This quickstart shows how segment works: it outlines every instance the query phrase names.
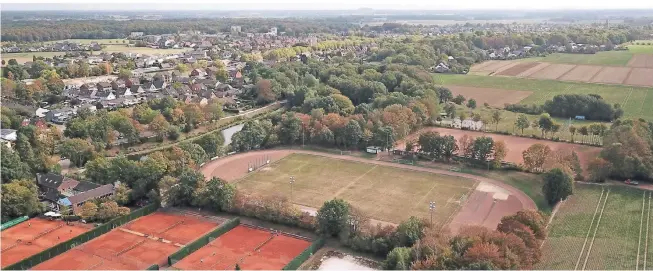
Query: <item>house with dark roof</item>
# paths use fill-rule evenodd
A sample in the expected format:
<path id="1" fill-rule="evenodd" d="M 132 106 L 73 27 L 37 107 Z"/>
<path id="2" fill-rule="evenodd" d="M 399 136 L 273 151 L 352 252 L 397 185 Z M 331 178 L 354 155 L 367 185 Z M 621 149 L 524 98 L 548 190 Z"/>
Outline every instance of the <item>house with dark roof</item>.
<path id="1" fill-rule="evenodd" d="M 74 214 L 79 214 L 84 203 L 89 201 L 111 197 L 115 194 L 115 188 L 113 184 L 108 184 L 93 188 L 89 190 L 61 199 L 57 201 L 57 205 L 66 206 L 72 208 Z"/>

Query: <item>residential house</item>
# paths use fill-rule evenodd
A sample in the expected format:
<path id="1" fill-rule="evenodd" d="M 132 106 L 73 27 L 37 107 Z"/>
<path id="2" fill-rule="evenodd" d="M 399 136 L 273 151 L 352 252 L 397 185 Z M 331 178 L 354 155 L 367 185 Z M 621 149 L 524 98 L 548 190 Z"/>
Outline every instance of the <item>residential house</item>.
<path id="1" fill-rule="evenodd" d="M 207 75 L 207 76 L 212 77 L 216 76 L 214 75 L 220 70 L 216 67 L 207 67 L 205 71 L 206 71 Z"/>
<path id="2" fill-rule="evenodd" d="M 125 81 L 125 86 L 129 88 L 130 88 L 134 85 L 140 85 L 140 78 L 130 78 L 126 80 Z"/>
<path id="3" fill-rule="evenodd" d="M 193 69 L 190 74 L 191 76 L 196 77 L 203 77 L 207 76 L 207 74 L 205 70 L 200 68 L 196 68 L 198 69 Z"/>
<path id="4" fill-rule="evenodd" d="M 175 77 L 173 81 L 176 82 L 178 82 L 184 84 L 190 84 L 194 82 L 194 80 L 192 78 L 188 77 Z"/>
<path id="5" fill-rule="evenodd" d="M 17 140 L 17 130 L 11 129 L 0 129 L 0 138 L 3 140 L 13 142 Z"/>
<path id="6" fill-rule="evenodd" d="M 199 93 L 201 91 L 206 89 L 206 88 L 203 84 L 195 83 L 190 86 L 190 89 L 192 93 Z"/>
<path id="7" fill-rule="evenodd" d="M 119 97 L 132 96 L 133 94 L 130 88 L 122 87 L 118 89 L 117 89 L 115 93 L 116 96 Z"/>
<path id="8" fill-rule="evenodd" d="M 243 83 L 244 83 L 244 79 L 241 72 L 238 70 L 232 70 L 230 73 L 230 78 L 231 82 L 234 87 L 242 87 Z"/>
<path id="9" fill-rule="evenodd" d="M 195 83 L 203 84 L 204 85 L 206 89 L 215 89 L 220 83 L 220 82 L 214 79 L 197 79 L 199 80 L 195 80 Z"/>
<path id="10" fill-rule="evenodd" d="M 126 88 L 126 81 L 122 79 L 117 79 L 119 80 L 116 80 L 111 83 L 113 91 L 114 90 L 118 90 L 122 88 Z"/>
<path id="11" fill-rule="evenodd" d="M 73 179 L 68 178 L 58 174 L 50 173 L 43 174 L 38 172 L 36 175 L 36 183 L 39 190 L 39 198 L 49 204 L 52 209 L 59 210 L 59 205 L 56 203 L 60 200 L 62 192 L 68 193 L 75 187 L 80 183 Z"/>
<path id="12" fill-rule="evenodd" d="M 101 90 L 97 91 L 94 98 L 96 98 L 102 101 L 107 101 L 116 99 L 116 97 L 112 90 L 111 89 L 109 90 Z"/>
<path id="13" fill-rule="evenodd" d="M 438 65 L 433 68 L 434 71 L 438 73 L 446 73 L 450 71 L 450 69 L 447 65 L 443 63 L 439 63 Z"/>
<path id="14" fill-rule="evenodd" d="M 96 96 L 95 95 L 97 91 L 97 85 L 89 84 L 84 84 L 80 86 L 79 93 L 78 97 L 86 99 L 91 99 Z"/>
<path id="15" fill-rule="evenodd" d="M 140 94 L 145 93 L 145 90 L 142 85 L 138 84 L 133 84 L 129 89 L 131 93 L 136 95 Z"/>
<path id="16" fill-rule="evenodd" d="M 147 92 L 156 92 L 158 90 L 153 82 L 148 82 L 143 85 L 143 90 L 145 90 Z"/>
<path id="17" fill-rule="evenodd" d="M 172 76 L 170 72 L 159 72 L 155 74 L 154 79 L 162 81 L 166 83 L 171 83 L 172 81 Z"/>
<path id="18" fill-rule="evenodd" d="M 71 118 L 76 114 L 76 111 L 72 108 L 66 107 L 68 108 L 55 109 L 51 110 L 47 113 L 46 114 L 45 119 L 50 122 L 61 124 L 62 124 Z"/>
<path id="19" fill-rule="evenodd" d="M 202 90 L 204 91 L 199 91 L 201 92 L 197 95 L 200 97 L 207 98 L 205 99 L 211 100 L 217 98 L 213 91 L 209 90 Z"/>

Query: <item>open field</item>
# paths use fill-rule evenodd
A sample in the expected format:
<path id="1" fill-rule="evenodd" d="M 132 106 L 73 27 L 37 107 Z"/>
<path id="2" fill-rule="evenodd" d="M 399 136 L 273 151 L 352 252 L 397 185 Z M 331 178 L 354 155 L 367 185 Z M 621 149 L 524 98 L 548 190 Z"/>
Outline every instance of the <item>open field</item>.
<path id="1" fill-rule="evenodd" d="M 512 104 L 518 103 L 522 100 L 533 93 L 529 91 L 519 91 L 499 89 L 495 89 L 471 87 L 455 86 L 448 87 L 454 96 L 458 95 L 462 95 L 467 99 L 475 99 L 479 103 L 480 101 L 484 101 L 480 104 L 487 103 L 493 106 L 503 107 L 505 103 Z"/>
<path id="2" fill-rule="evenodd" d="M 117 44 L 115 45 L 103 45 L 103 52 L 111 53 L 120 52 L 126 53 L 130 52 L 146 54 L 174 54 L 192 50 L 188 48 L 182 49 L 156 49 L 145 47 L 128 47 L 122 44 Z M 31 52 L 27 53 L 2 53 L 1 58 L 7 61 L 10 59 L 15 59 L 19 63 L 24 63 L 33 60 L 33 56 L 39 57 L 50 58 L 57 56 L 63 56 L 67 52 Z M 94 52 L 94 54 L 98 54 L 98 52 Z"/>
<path id="3" fill-rule="evenodd" d="M 650 74 L 653 74 L 653 54 L 649 55 L 640 54 L 632 56 L 627 64 L 614 66 L 606 65 L 569 64 L 559 63 L 540 62 L 546 59 L 538 57 L 538 61 L 510 60 L 505 61 L 493 60 L 488 61 L 474 65 L 470 70 L 470 75 L 500 76 L 513 77 L 523 77 L 535 79 L 564 81 L 587 82 L 602 84 L 611 84 L 630 85 L 646 87 L 653 87 L 653 83 L 649 83 Z"/>
<path id="4" fill-rule="evenodd" d="M 502 182 L 476 175 L 462 173 L 444 169 L 421 166 L 414 166 L 389 162 L 393 158 L 388 156 L 381 160 L 370 160 L 359 157 L 303 150 L 267 150 L 233 155 L 210 162 L 203 166 L 201 170 L 207 179 L 218 177 L 234 183 L 242 191 L 259 194 L 290 196 L 291 189 L 288 181 L 290 176 L 296 178 L 292 188 L 292 202 L 305 211 L 314 212 L 327 200 L 334 198 L 344 199 L 362 211 L 372 219 L 371 223 L 394 224 L 413 216 L 424 218 L 430 218 L 429 202 L 434 201 L 437 207 L 433 213 L 433 222 L 438 226 L 448 225 L 453 232 L 457 231 L 460 225 L 480 225 L 495 229 L 502 217 L 524 209 L 537 209 L 536 203 L 523 192 Z M 272 163 L 261 168 L 253 173 L 247 174 L 248 164 L 268 158 Z M 485 204 L 489 200 L 497 199 L 493 206 L 477 207 Z"/>
<path id="5" fill-rule="evenodd" d="M 102 50 L 103 52 L 112 53 L 117 52 L 121 52 L 125 53 L 130 52 L 146 54 L 175 54 L 192 50 L 192 49 L 188 48 L 180 49 L 155 49 L 147 47 L 128 47 L 125 45 L 105 45 Z"/>
<path id="6" fill-rule="evenodd" d="M 653 40 L 637 40 L 630 43 L 632 44 L 626 47 L 628 48 L 630 52 L 637 54 L 653 54 Z M 641 44 L 636 44 L 639 43 Z"/>
<path id="7" fill-rule="evenodd" d="M 185 257 L 178 262 L 173 264 L 173 268 L 184 270 L 234 270 L 237 263 L 243 270 L 280 270 L 310 245 L 308 241 L 300 239 L 281 233 L 276 234 L 269 231 L 258 228 L 249 227 L 244 225 L 239 225 L 209 243 L 198 250 Z"/>
<path id="8" fill-rule="evenodd" d="M 653 225 L 651 209 L 652 192 L 619 186 L 603 186 L 583 184 L 577 184 L 573 195 L 562 204 L 549 227 L 549 235 L 543 246 L 543 259 L 536 269 L 613 270 L 651 270 L 653 262 Z"/>
<path id="9" fill-rule="evenodd" d="M 49 41 L 44 43 L 46 44 L 50 44 L 67 41 L 67 42 L 79 44 L 91 44 L 92 42 L 96 42 L 101 45 L 110 44 L 128 44 L 130 40 L 124 39 L 65 39 L 67 40 L 63 40 Z"/>
<path id="10" fill-rule="evenodd" d="M 653 53 L 651 54 L 642 54 L 636 55 L 632 58 L 628 64 L 629 67 L 651 68 L 653 68 Z"/>
<path id="11" fill-rule="evenodd" d="M 177 251 L 181 247 L 205 234 L 219 225 L 213 221 L 209 221 L 191 216 L 162 212 L 160 211 L 140 218 L 74 248 L 34 267 L 33 270 L 63 270 L 120 269 L 125 270 L 144 269 L 154 264 L 165 265 L 169 255 Z"/>
<path id="12" fill-rule="evenodd" d="M 541 59 L 544 62 L 559 63 L 577 64 L 596 65 L 621 66 L 625 66 L 627 64 L 633 55 L 633 52 L 627 51 L 602 51 L 595 54 L 580 54 L 558 53 L 551 54 Z"/>
<path id="13" fill-rule="evenodd" d="M 428 127 L 422 129 L 417 132 L 407 136 L 405 140 L 417 139 L 419 138 L 419 134 L 428 131 L 434 131 L 439 133 L 442 135 L 452 135 L 458 140 L 464 135 L 468 135 L 474 137 L 474 138 L 484 136 L 490 137 L 496 140 L 501 140 L 505 142 L 508 148 L 508 152 L 504 160 L 508 162 L 512 162 L 518 164 L 523 163 L 522 152 L 532 145 L 538 143 L 542 143 L 547 145 L 554 151 L 559 149 L 576 151 L 579 157 L 582 166 L 585 168 L 590 160 L 598 155 L 601 149 L 596 147 L 560 142 L 556 142 L 527 138 L 512 136 L 479 132 L 455 129 L 451 129 L 435 127 Z M 401 149 L 401 145 L 396 147 Z"/>
<path id="14" fill-rule="evenodd" d="M 508 90 L 530 91 L 534 92 L 519 103 L 524 104 L 542 104 L 556 95 L 561 94 L 598 94 L 610 104 L 619 103 L 624 110 L 625 117 L 642 118 L 649 120 L 653 120 L 653 110 L 650 110 L 650 105 L 649 101 L 653 100 L 653 88 L 637 87 L 614 85 L 594 84 L 548 80 L 534 80 L 523 78 L 491 76 L 436 74 L 435 77 L 436 81 L 448 87 L 455 86 L 466 86 L 473 87 L 494 88 Z M 485 101 L 477 100 L 480 105 Z"/>
<path id="15" fill-rule="evenodd" d="M 459 116 L 464 112 L 468 117 L 474 114 L 478 114 L 483 117 L 488 118 L 497 110 L 499 110 L 502 117 L 498 124 L 492 123 L 488 120 L 485 129 L 487 131 L 511 133 L 510 134 L 530 137 L 533 136 L 542 137 L 541 130 L 538 128 L 530 127 L 523 130 L 523 132 L 515 127 L 515 122 L 520 114 L 501 109 L 489 108 L 482 106 L 472 110 L 463 106 L 457 106 L 456 115 Z M 590 144 L 597 143 L 601 144 L 598 138 L 585 137 L 579 134 L 575 134 L 573 138 L 568 128 L 572 125 L 578 128 L 584 126 L 588 126 L 595 123 L 608 125 L 603 122 L 583 120 L 553 118 L 555 122 L 561 125 L 560 131 L 553 135 L 563 141 L 570 142 L 581 143 Z M 540 117 L 537 115 L 532 115 L 524 114 L 531 123 Z M 451 121 L 453 120 L 449 118 L 445 118 L 442 122 Z M 551 138 L 550 134 L 546 137 Z"/>
<path id="16" fill-rule="evenodd" d="M 16 59 L 16 61 L 20 64 L 33 60 L 33 56 L 39 57 L 50 58 L 54 57 L 55 56 L 62 56 L 66 53 L 64 52 L 32 52 L 28 53 L 2 53 L 0 56 L 3 60 L 8 61 L 11 59 Z"/>
<path id="17" fill-rule="evenodd" d="M 60 220 L 51 221 L 46 219 L 38 218 L 33 218 L 3 231 L 0 233 L 2 249 L 1 258 L 2 268 L 15 263 L 58 244 L 64 242 L 92 229 L 91 225 L 76 223 L 67 224 Z"/>
<path id="18" fill-rule="evenodd" d="M 434 214 L 434 221 L 444 221 L 455 213 L 457 208 L 475 185 L 474 181 L 462 178 L 376 165 L 303 154 L 292 154 L 254 174 L 247 176 L 236 183 L 238 188 L 251 193 L 268 193 L 272 191 L 289 196 L 291 191 L 287 181 L 290 176 L 295 176 L 292 201 L 298 204 L 318 208 L 326 201 L 335 198 L 341 198 L 362 210 L 373 218 L 394 223 L 398 223 L 412 216 L 429 217 L 428 202 L 435 201 L 438 207 Z"/>

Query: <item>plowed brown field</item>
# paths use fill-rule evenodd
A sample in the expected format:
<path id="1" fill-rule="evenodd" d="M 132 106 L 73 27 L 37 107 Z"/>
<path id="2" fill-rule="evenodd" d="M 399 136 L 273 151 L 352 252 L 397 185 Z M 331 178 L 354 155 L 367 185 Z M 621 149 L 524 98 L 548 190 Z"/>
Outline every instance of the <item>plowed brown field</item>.
<path id="1" fill-rule="evenodd" d="M 515 76 L 529 69 L 538 65 L 540 63 L 534 62 L 530 62 L 528 63 L 520 63 L 517 65 L 511 67 L 500 72 L 497 72 L 497 75 L 510 76 Z"/>
<path id="2" fill-rule="evenodd" d="M 626 67 L 608 67 L 606 66 L 593 78 L 591 82 L 600 83 L 618 84 L 622 84 L 627 77 L 631 69 L 632 68 Z"/>
<path id="3" fill-rule="evenodd" d="M 563 64 L 552 64 L 536 72 L 529 76 L 530 78 L 543 79 L 549 79 L 553 80 L 557 79 L 575 67 L 577 65 Z"/>
<path id="4" fill-rule="evenodd" d="M 574 68 L 562 76 L 559 80 L 578 81 L 585 82 L 589 82 L 591 78 L 601 70 L 602 66 L 579 65 Z"/>
<path id="5" fill-rule="evenodd" d="M 453 95 L 462 95 L 468 99 L 475 99 L 478 104 L 488 103 L 490 105 L 503 107 L 506 103 L 511 104 L 516 104 L 533 93 L 530 91 L 520 91 L 490 88 L 465 87 L 463 86 L 446 86 L 452 91 Z"/>

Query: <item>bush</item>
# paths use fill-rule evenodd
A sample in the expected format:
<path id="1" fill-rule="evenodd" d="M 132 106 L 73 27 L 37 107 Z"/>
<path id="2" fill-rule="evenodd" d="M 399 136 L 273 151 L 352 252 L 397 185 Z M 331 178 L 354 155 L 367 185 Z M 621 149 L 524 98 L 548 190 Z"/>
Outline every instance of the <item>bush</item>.
<path id="1" fill-rule="evenodd" d="M 180 131 L 178 127 L 176 126 L 170 126 L 168 133 L 168 138 L 171 140 L 177 140 L 180 136 Z"/>

